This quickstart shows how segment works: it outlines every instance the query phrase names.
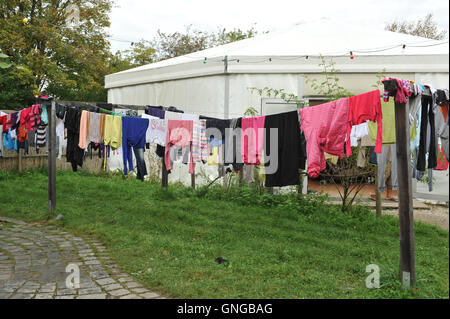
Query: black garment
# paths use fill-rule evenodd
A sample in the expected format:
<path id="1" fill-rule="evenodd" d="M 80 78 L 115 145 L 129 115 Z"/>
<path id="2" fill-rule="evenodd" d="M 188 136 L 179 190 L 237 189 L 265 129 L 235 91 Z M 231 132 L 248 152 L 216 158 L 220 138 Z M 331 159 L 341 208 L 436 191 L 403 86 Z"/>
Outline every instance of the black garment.
<path id="1" fill-rule="evenodd" d="M 56 104 L 56 116 L 60 119 L 64 119 L 65 114 L 67 109 L 66 106 L 58 104 Z"/>
<path id="2" fill-rule="evenodd" d="M 369 147 L 370 153 L 369 158 L 369 162 L 370 164 L 377 165 L 377 156 L 374 150 L 376 149 L 374 148 L 376 147 L 373 146 Z"/>
<path id="3" fill-rule="evenodd" d="M 273 174 L 266 174 L 266 178 L 265 187 L 299 185 L 299 169 L 305 169 L 306 155 L 306 141 L 302 131 L 301 132 L 297 111 L 265 116 L 265 154 L 270 154 L 273 147 L 278 147 L 278 164 L 277 171 Z M 271 128 L 278 128 L 278 145 L 270 145 Z M 271 164 L 266 162 L 265 167 Z"/>
<path id="4" fill-rule="evenodd" d="M 232 141 L 228 141 L 229 136 L 226 136 L 225 144 L 225 148 L 224 152 L 225 156 L 224 164 L 227 165 L 231 164 L 234 171 L 239 171 L 243 168 L 243 164 L 241 152 L 241 143 L 240 139 L 242 134 L 238 134 L 234 137 Z M 230 121 L 230 128 L 234 130 L 242 130 L 242 118 L 238 118 Z"/>
<path id="5" fill-rule="evenodd" d="M 206 130 L 208 130 L 210 128 L 215 128 L 220 131 L 220 133 L 222 137 L 222 142 L 225 138 L 225 128 L 229 128 L 231 123 L 231 120 L 229 119 L 222 119 L 206 118 Z M 209 140 L 212 135 L 210 136 L 206 136 L 208 140 Z M 203 119 L 204 117 L 200 118 Z"/>
<path id="6" fill-rule="evenodd" d="M 435 122 L 433 108 L 433 100 L 431 96 L 422 96 L 422 106 L 421 119 L 420 138 L 419 149 L 417 165 L 417 171 L 425 171 L 426 167 L 425 156 L 428 151 L 428 169 L 434 169 L 437 167 L 436 148 L 435 140 L 436 142 Z M 426 140 L 427 142 L 427 133 L 428 121 L 430 124 L 430 140 L 429 147 L 427 150 Z"/>
<path id="7" fill-rule="evenodd" d="M 444 106 L 448 101 L 444 90 L 437 89 L 436 94 L 436 101 L 439 106 Z"/>
<path id="8" fill-rule="evenodd" d="M 78 147 L 79 141 L 79 134 L 81 115 L 81 111 L 73 108 L 69 108 L 66 113 L 65 122 L 65 126 L 67 129 L 67 142 L 66 157 L 66 161 L 71 163 L 73 171 L 77 171 L 77 165 L 82 167 L 83 162 L 84 150 Z"/>

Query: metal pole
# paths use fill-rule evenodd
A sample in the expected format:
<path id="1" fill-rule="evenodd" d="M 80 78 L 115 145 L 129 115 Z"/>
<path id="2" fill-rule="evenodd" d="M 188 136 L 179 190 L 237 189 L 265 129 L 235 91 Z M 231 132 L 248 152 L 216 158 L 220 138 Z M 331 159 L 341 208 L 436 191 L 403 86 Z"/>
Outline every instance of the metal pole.
<path id="1" fill-rule="evenodd" d="M 51 103 L 51 107 L 49 119 L 49 137 L 48 141 L 49 145 L 48 164 L 48 191 L 49 211 L 54 212 L 56 208 L 56 104 L 54 100 Z"/>
<path id="2" fill-rule="evenodd" d="M 399 215 L 400 237 L 401 269 L 402 282 L 405 287 L 415 286 L 416 281 L 415 264 L 414 232 L 413 223 L 413 211 L 412 192 L 411 179 L 410 156 L 409 129 L 409 119 L 408 115 L 409 111 L 409 105 L 395 102 L 395 109 L 396 141 L 397 145 L 396 150 L 399 193 Z"/>

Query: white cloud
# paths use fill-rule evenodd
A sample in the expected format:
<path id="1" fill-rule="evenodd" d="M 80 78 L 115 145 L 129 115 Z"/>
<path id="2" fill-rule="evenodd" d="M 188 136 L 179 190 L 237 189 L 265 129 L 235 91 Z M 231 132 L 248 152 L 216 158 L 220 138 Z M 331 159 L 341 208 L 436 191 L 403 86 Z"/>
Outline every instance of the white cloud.
<path id="1" fill-rule="evenodd" d="M 372 25 L 378 28 L 383 28 L 386 23 L 395 19 L 404 20 L 416 20 L 424 17 L 428 13 L 433 13 L 440 28 L 448 30 L 449 26 L 449 0 L 351 0 L 336 1 L 330 0 L 299 1 L 293 0 L 230 0 L 226 1 L 208 0 L 116 0 L 117 5 L 113 10 L 111 16 L 111 27 L 109 32 L 113 38 L 131 41 L 137 41 L 141 39 L 152 40 L 159 28 L 164 32 L 182 31 L 186 25 L 193 24 L 196 28 L 212 31 L 219 27 L 249 29 L 254 22 L 258 30 L 273 30 L 297 23 L 315 20 L 325 17 L 344 21 L 354 24 L 356 29 L 360 25 Z M 111 41 L 113 51 L 128 48 L 131 43 L 115 41 Z"/>

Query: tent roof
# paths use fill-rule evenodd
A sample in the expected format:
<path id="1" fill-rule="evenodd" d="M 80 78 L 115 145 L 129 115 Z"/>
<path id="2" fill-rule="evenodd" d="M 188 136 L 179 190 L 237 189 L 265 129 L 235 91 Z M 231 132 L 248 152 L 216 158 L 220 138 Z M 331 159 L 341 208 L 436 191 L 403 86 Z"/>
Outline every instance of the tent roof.
<path id="1" fill-rule="evenodd" d="M 243 40 L 150 64 L 113 74 L 106 77 L 106 87 L 115 87 L 114 81 L 127 78 L 132 74 L 146 72 L 148 80 L 140 79 L 146 83 L 186 77 L 223 73 L 223 59 L 226 55 L 231 62 L 228 71 L 233 72 L 233 65 L 236 65 L 235 72 L 289 72 L 280 68 L 267 67 L 270 57 L 273 65 L 289 65 L 288 69 L 297 72 L 303 72 L 298 68 L 298 64 L 309 65 L 305 61 L 305 56 L 309 56 L 311 60 L 320 55 L 349 60 L 350 50 L 355 56 L 353 65 L 358 64 L 357 59 L 378 57 L 378 68 L 388 66 L 386 61 L 397 64 L 406 64 L 413 68 L 419 64 L 424 63 L 432 58 L 438 58 L 441 72 L 448 72 L 448 58 L 449 50 L 448 41 L 438 41 L 415 36 L 337 22 L 324 19 L 314 22 L 295 25 L 285 30 L 260 35 L 253 38 Z M 407 67 L 403 66 L 402 71 L 406 71 Z M 122 80 L 120 86 L 126 85 Z M 347 71 L 344 65 L 342 72 Z M 317 59 L 312 63 L 317 65 Z M 242 67 L 246 64 L 252 67 Z M 166 76 L 156 76 L 163 73 Z M 350 64 L 348 60 L 343 64 Z M 400 62 L 396 57 L 402 58 Z M 173 73 L 171 77 L 167 75 Z"/>

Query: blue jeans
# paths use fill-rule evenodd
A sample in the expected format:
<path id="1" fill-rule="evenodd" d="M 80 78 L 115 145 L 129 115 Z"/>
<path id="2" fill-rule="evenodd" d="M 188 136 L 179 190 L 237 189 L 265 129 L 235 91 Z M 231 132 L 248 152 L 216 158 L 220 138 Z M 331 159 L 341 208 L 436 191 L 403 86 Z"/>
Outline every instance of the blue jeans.
<path id="1" fill-rule="evenodd" d="M 137 148 L 134 146 L 133 145 L 133 149 L 136 160 L 137 172 L 137 179 L 139 179 L 142 181 L 144 180 L 144 176 L 147 175 L 147 171 L 145 162 L 144 157 L 144 148 Z"/>

